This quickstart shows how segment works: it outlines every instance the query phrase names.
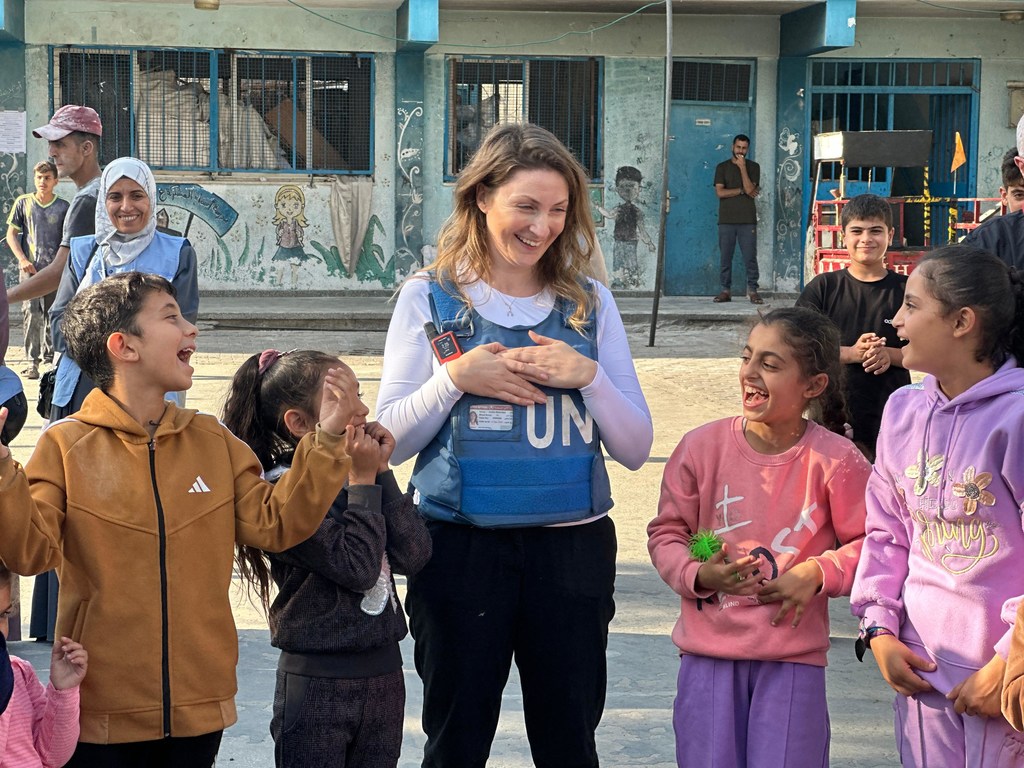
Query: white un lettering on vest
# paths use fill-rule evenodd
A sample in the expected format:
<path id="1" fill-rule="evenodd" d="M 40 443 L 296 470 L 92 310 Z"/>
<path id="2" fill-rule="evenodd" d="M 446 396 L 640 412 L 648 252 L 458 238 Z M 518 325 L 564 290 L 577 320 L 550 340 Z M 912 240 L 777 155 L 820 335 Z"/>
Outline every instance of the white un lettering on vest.
<path id="1" fill-rule="evenodd" d="M 566 447 L 572 444 L 572 426 L 587 445 L 592 444 L 594 437 L 593 417 L 583 407 L 582 412 L 577 408 L 570 395 L 562 393 L 559 397 L 560 409 L 555 407 L 556 400 L 554 396 L 548 395 L 546 404 L 541 414 L 537 414 L 537 406 L 533 404 L 527 406 L 527 437 L 531 446 L 539 449 L 548 448 L 556 437 L 556 409 L 560 415 L 561 444 Z M 544 424 L 540 423 L 542 417 Z"/>

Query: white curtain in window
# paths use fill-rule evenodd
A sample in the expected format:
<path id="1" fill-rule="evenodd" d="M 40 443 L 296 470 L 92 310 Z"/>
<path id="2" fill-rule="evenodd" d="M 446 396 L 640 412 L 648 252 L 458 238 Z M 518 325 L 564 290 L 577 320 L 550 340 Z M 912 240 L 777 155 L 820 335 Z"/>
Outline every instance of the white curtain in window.
<path id="1" fill-rule="evenodd" d="M 337 246 L 350 277 L 354 277 L 363 242 L 369 223 L 371 213 L 372 179 L 365 177 L 342 177 L 336 176 L 331 178 L 330 208 L 332 225 Z"/>

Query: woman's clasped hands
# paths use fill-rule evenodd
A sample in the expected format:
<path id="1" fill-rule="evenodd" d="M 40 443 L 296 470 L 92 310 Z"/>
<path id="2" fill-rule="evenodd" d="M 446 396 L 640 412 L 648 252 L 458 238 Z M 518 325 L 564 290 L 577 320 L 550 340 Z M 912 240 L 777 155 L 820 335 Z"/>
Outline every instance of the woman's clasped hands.
<path id="1" fill-rule="evenodd" d="M 509 348 L 497 342 L 481 345 L 447 364 L 449 376 L 460 391 L 524 406 L 544 403 L 546 397 L 536 384 L 566 389 L 579 389 L 591 383 L 597 374 L 597 363 L 583 355 L 566 343 L 530 331 L 529 335 L 537 346 Z"/>

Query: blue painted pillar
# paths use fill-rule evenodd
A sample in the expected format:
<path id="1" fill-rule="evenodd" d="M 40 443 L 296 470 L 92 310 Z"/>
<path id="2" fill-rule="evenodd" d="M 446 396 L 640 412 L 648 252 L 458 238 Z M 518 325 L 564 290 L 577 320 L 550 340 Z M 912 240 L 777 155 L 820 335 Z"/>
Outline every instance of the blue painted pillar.
<path id="1" fill-rule="evenodd" d="M 823 2 L 785 14 L 780 19 L 780 56 L 784 57 L 814 54 L 851 46 L 855 43 L 856 19 L 856 0 L 827 0 Z"/>
<path id="2" fill-rule="evenodd" d="M 4 0 L 0 6 L 0 111 L 9 111 L 24 116 L 26 108 L 24 22 L 24 0 Z M 15 198 L 25 192 L 27 184 L 26 154 L 22 152 L 13 153 L 0 151 L 0 214 L 6 222 Z M 13 258 L 4 242 L 3 251 L 5 255 L 3 270 L 5 282 L 9 285 L 18 282 L 18 270 L 13 268 Z"/>
<path id="3" fill-rule="evenodd" d="M 423 188 L 422 167 L 424 151 L 425 50 L 438 41 L 439 19 L 438 0 L 405 0 L 397 13 L 396 36 L 401 41 L 396 52 L 395 81 L 397 130 L 395 202 L 396 220 L 394 267 L 396 282 L 423 265 Z"/>
<path id="4" fill-rule="evenodd" d="M 779 290 L 799 291 L 804 283 L 804 266 L 811 191 L 812 137 L 807 135 L 809 124 L 806 97 L 809 87 L 807 62 L 809 56 L 854 45 L 856 35 L 856 0 L 827 0 L 784 15 L 780 19 L 780 57 L 778 61 L 777 92 L 777 141 L 775 147 L 777 174 L 775 202 L 776 226 L 774 247 L 776 255 L 776 284 Z"/>

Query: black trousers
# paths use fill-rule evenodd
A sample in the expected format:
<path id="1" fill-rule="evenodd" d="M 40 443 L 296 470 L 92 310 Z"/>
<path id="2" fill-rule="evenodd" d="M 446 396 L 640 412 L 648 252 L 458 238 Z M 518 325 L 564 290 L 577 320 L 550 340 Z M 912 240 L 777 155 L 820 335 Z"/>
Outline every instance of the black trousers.
<path id="1" fill-rule="evenodd" d="M 738 243 L 743 257 L 746 269 L 747 292 L 757 291 L 759 283 L 759 271 L 757 257 L 756 224 L 719 224 L 720 266 L 721 289 L 732 292 L 732 267 L 735 248 Z"/>
<path id="2" fill-rule="evenodd" d="M 605 706 L 607 629 L 613 616 L 616 544 L 614 524 L 608 517 L 579 526 L 489 530 L 448 523 L 428 522 L 433 541 L 433 555 L 424 570 L 410 579 L 406 604 L 414 639 L 416 667 L 424 683 L 423 727 L 427 736 L 423 768 L 484 768 L 500 715 L 501 696 L 514 658 L 520 675 L 525 723 L 534 764 L 539 768 L 595 768 L 599 765 L 594 736 Z"/>
<path id="3" fill-rule="evenodd" d="M 94 744 L 79 742 L 75 752 L 64 768 L 212 768 L 220 746 L 223 730 L 194 737 L 174 737 L 158 740 L 118 744 Z"/>
<path id="4" fill-rule="evenodd" d="M 280 768 L 394 768 L 398 764 L 403 739 L 405 694 L 404 674 L 401 669 L 378 677 L 352 679 L 311 677 L 287 673 L 278 669 L 270 731 L 275 743 L 275 765 Z"/>

